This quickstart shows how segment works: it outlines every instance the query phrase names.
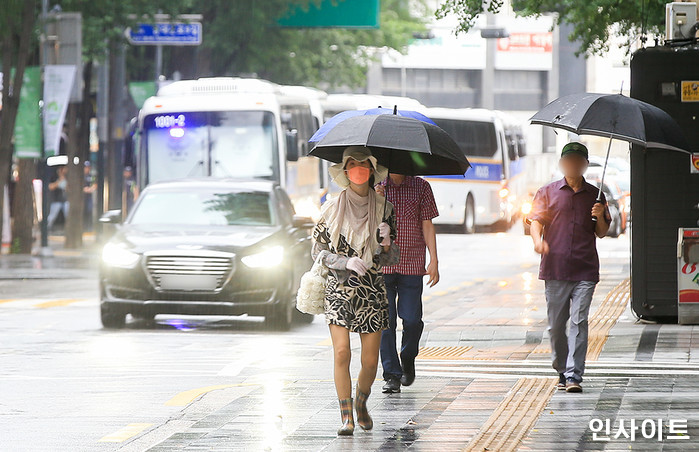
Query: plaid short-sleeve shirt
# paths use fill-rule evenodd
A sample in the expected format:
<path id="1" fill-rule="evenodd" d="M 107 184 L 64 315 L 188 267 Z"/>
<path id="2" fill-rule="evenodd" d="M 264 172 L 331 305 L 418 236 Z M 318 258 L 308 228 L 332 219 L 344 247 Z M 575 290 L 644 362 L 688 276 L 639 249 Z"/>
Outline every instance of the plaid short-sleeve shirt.
<path id="1" fill-rule="evenodd" d="M 397 237 L 396 241 L 400 250 L 400 260 L 397 265 L 384 267 L 383 274 L 423 275 L 426 273 L 425 267 L 426 261 L 426 245 L 424 239 L 422 224 L 423 220 L 430 220 L 438 216 L 438 211 L 430 184 L 422 178 L 407 176 L 401 185 L 394 184 L 390 177 L 381 183 L 385 188 L 386 198 L 393 204 L 397 220 Z"/>

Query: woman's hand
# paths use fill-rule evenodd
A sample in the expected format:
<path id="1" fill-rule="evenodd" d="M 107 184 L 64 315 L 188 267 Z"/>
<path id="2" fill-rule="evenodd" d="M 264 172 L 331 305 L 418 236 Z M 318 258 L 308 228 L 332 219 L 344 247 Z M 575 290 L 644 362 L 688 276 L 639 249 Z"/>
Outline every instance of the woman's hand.
<path id="1" fill-rule="evenodd" d="M 355 256 L 348 259 L 346 265 L 346 269 L 355 272 L 358 276 L 362 277 L 367 273 L 368 267 L 364 261 L 360 258 Z"/>
<path id="2" fill-rule="evenodd" d="M 390 227 L 387 222 L 383 222 L 378 226 L 379 236 L 383 239 L 380 243 L 381 246 L 390 246 L 391 242 L 390 233 Z"/>
<path id="3" fill-rule="evenodd" d="M 374 187 L 377 194 L 383 197 L 385 197 L 385 188 L 383 185 L 379 184 L 378 184 Z"/>

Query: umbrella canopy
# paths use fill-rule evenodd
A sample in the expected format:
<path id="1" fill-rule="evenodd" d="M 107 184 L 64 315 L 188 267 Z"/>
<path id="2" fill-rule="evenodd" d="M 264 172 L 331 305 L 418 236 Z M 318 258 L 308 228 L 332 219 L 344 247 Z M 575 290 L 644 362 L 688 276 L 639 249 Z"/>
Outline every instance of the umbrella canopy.
<path id="1" fill-rule="evenodd" d="M 316 142 L 323 138 L 324 136 L 338 124 L 344 120 L 356 116 L 371 115 L 392 114 L 415 119 L 435 125 L 437 125 L 432 120 L 423 114 L 412 110 L 399 110 L 396 108 L 392 109 L 379 107 L 365 110 L 350 110 L 344 111 L 335 115 L 323 124 L 314 134 L 310 139 L 309 142 Z"/>
<path id="2" fill-rule="evenodd" d="M 581 135 L 593 135 L 618 139 L 646 147 L 689 152 L 689 146 L 679 126 L 670 115 L 659 108 L 644 102 L 618 94 L 581 93 L 561 97 L 548 104 L 530 119 L 531 123 L 560 128 Z"/>
<path id="3" fill-rule="evenodd" d="M 346 147 L 355 145 L 370 147 L 379 164 L 389 168 L 390 172 L 409 175 L 463 175 L 471 165 L 454 140 L 443 130 L 437 126 L 414 118 L 390 114 L 354 115 L 340 121 L 333 127 L 326 130 L 322 138 L 316 140 L 315 146 L 309 154 L 338 164 Z"/>

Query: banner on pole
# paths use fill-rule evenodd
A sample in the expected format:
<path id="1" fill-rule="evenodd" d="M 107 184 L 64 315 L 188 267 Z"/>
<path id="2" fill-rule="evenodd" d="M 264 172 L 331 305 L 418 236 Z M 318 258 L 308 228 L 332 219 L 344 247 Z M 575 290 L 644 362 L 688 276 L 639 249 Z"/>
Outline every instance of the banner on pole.
<path id="1" fill-rule="evenodd" d="M 41 141 L 40 108 L 39 106 L 41 86 L 40 79 L 40 68 L 36 66 L 25 68 L 20 95 L 20 100 L 17 113 L 14 133 L 15 143 L 15 156 L 18 158 L 41 158 Z"/>
<path id="2" fill-rule="evenodd" d="M 76 69 L 75 65 L 46 65 L 44 71 L 44 89 L 43 93 L 44 107 L 43 115 L 44 135 L 44 149 L 46 157 L 58 154 L 63 126 L 75 77 Z"/>

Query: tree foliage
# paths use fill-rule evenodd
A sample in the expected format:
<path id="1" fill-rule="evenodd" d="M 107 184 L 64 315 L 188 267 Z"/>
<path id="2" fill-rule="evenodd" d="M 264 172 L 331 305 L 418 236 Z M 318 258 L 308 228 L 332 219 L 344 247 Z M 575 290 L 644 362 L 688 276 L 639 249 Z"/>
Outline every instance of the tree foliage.
<path id="1" fill-rule="evenodd" d="M 380 28 L 375 30 L 327 29 L 294 29 L 278 27 L 277 20 L 285 14 L 289 7 L 308 2 L 288 0 L 269 0 L 262 2 L 251 0 L 241 0 L 234 2 L 226 0 L 212 0 L 205 3 L 195 2 L 188 12 L 203 14 L 204 36 L 202 47 L 199 51 L 197 65 L 199 76 L 212 75 L 216 76 L 252 73 L 279 83 L 337 86 L 358 86 L 364 82 L 368 63 L 375 55 L 376 48 L 389 47 L 401 50 L 410 42 L 414 33 L 424 30 L 424 18 L 427 14 L 422 3 L 409 0 L 382 0 L 381 5 Z"/>
<path id="2" fill-rule="evenodd" d="M 625 37 L 629 43 L 648 33 L 653 34 L 659 32 L 664 23 L 665 0 L 519 0 L 512 0 L 512 7 L 519 15 L 532 16 L 549 13 L 556 13 L 557 21 L 571 24 L 574 28 L 568 39 L 580 42 L 579 53 L 602 54 L 608 50 L 610 36 L 612 32 Z M 445 0 L 437 11 L 437 17 L 442 18 L 450 14 L 456 15 L 460 21 L 456 32 L 465 32 L 472 28 L 477 17 L 486 12 L 497 13 L 503 6 L 503 0 Z"/>

